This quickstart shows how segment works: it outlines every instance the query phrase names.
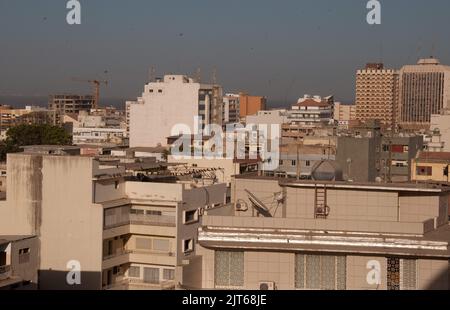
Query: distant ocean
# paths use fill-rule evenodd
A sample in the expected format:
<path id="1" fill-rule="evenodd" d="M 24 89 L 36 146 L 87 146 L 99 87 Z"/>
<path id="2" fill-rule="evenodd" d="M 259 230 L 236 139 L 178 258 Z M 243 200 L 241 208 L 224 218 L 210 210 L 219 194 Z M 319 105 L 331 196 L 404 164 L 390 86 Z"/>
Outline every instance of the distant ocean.
<path id="1" fill-rule="evenodd" d="M 35 106 L 48 107 L 48 96 L 43 97 L 39 96 L 30 97 L 22 96 L 0 96 L 0 104 L 5 105 L 9 105 L 15 108 L 23 108 L 31 105 Z M 113 106 L 119 109 L 124 109 L 125 105 L 125 101 L 129 100 L 131 99 L 117 98 L 106 98 L 100 101 L 100 105 L 105 106 Z"/>
<path id="2" fill-rule="evenodd" d="M 19 96 L 0 96 L 0 104 L 5 105 L 9 105 L 16 108 L 23 108 L 30 105 L 38 106 L 47 107 L 48 103 L 48 97 L 37 96 L 33 97 Z M 111 106 L 115 107 L 119 109 L 124 109 L 125 101 L 130 100 L 136 100 L 131 98 L 105 98 L 100 100 L 100 106 Z M 286 104 L 286 100 L 268 100 L 268 109 L 280 109 L 284 108 L 289 109 L 291 105 L 290 104 Z M 296 100 L 291 100 L 290 103 Z"/>

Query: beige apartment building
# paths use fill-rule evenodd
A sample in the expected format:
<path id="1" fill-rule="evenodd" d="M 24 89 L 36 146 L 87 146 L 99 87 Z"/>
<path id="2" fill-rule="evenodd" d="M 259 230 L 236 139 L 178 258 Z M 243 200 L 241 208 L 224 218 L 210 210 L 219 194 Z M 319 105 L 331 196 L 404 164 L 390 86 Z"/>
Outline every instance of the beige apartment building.
<path id="1" fill-rule="evenodd" d="M 408 184 L 391 184 L 301 181 L 256 176 L 237 177 L 232 185 L 234 206 L 219 214 L 212 211 L 203 217 L 202 226 L 199 232 L 197 254 L 201 256 L 197 273 L 184 284 L 192 288 L 215 289 L 276 289 L 283 290 L 324 289 L 392 290 L 437 289 L 449 289 L 450 229 L 448 219 L 449 189 L 445 187 Z"/>
<path id="2" fill-rule="evenodd" d="M 166 182 L 163 177 L 157 176 L 157 183 L 149 180 L 142 181 L 126 172 L 124 167 L 103 162 L 93 157 L 61 155 L 46 155 L 30 149 L 30 153 L 9 154 L 7 164 L 7 186 L 6 201 L 0 202 L 0 235 L 37 236 L 39 244 L 38 284 L 41 289 L 161 289 L 174 288 L 182 282 L 192 259 L 196 257 L 197 231 L 200 225 L 201 214 L 206 210 L 221 207 L 226 200 L 226 184 L 216 184 L 205 186 L 188 179 L 177 182 L 172 179 Z M 81 271 L 81 283 L 72 285 L 65 280 L 73 262 L 78 263 Z"/>
<path id="3" fill-rule="evenodd" d="M 426 181 L 445 182 L 449 182 L 450 156 L 450 152 L 420 152 L 417 157 L 413 161 L 411 169 L 412 179 L 414 181 Z"/>
<path id="4" fill-rule="evenodd" d="M 335 102 L 334 105 L 334 120 L 338 123 L 339 127 L 344 128 L 348 128 L 350 122 L 354 120 L 356 120 L 356 105 L 352 104 L 343 104 L 339 102 Z"/>
<path id="5" fill-rule="evenodd" d="M 365 122 L 369 120 L 377 119 L 385 126 L 392 126 L 395 122 L 398 113 L 397 109 L 398 99 L 398 71 L 390 69 L 385 69 L 383 64 L 367 64 L 365 68 L 357 71 L 356 78 L 356 119 Z"/>
<path id="6" fill-rule="evenodd" d="M 442 110 L 450 107 L 450 67 L 441 65 L 438 59 L 432 58 L 420 59 L 416 65 L 408 65 L 403 67 L 400 71 L 399 102 L 400 112 L 400 122 L 402 127 L 406 129 L 429 129 L 432 114 L 440 114 Z"/>

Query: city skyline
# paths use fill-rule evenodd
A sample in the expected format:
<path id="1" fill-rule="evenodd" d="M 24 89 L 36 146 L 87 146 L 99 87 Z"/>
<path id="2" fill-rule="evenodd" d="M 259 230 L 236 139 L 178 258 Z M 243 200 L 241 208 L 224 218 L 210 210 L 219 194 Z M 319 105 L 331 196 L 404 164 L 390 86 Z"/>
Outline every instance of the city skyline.
<path id="1" fill-rule="evenodd" d="M 175 1 L 154 6 L 146 1 L 135 1 L 127 7 L 117 1 L 82 2 L 82 25 L 70 26 L 65 23 L 66 9 L 64 4 L 49 0 L 30 10 L 26 1 L 16 1 L 6 6 L 4 0 L 0 5 L 0 35 L 8 44 L 2 49 L 0 80 L 0 98 L 40 97 L 45 98 L 52 93 L 90 93 L 91 89 L 88 84 L 73 82 L 72 77 L 109 79 L 110 85 L 102 89 L 102 98 L 134 99 L 142 93 L 144 83 L 148 81 L 149 67 L 154 66 L 159 77 L 167 73 L 178 73 L 194 76 L 198 67 L 202 68 L 202 80 L 208 83 L 212 78 L 212 70 L 216 68 L 218 81 L 226 91 L 245 91 L 251 94 L 267 96 L 270 106 L 289 105 L 305 93 L 325 96 L 333 93 L 338 100 L 348 103 L 355 101 L 355 71 L 369 62 L 384 62 L 386 67 L 397 69 L 407 64 L 415 64 L 420 57 L 436 56 L 444 64 L 450 63 L 450 45 L 445 39 L 449 23 L 444 14 L 450 6 L 447 1 L 433 1 L 433 4 L 417 1 L 382 2 L 382 25 L 370 25 L 365 22 L 366 2 L 353 0 L 337 3 L 330 1 L 288 1 L 282 6 L 266 1 L 239 3 L 231 0 L 224 4 L 211 4 L 201 1 L 194 5 Z M 48 55 L 38 63 L 33 61 L 38 54 Z M 17 27 L 5 27 L 15 23 Z"/>

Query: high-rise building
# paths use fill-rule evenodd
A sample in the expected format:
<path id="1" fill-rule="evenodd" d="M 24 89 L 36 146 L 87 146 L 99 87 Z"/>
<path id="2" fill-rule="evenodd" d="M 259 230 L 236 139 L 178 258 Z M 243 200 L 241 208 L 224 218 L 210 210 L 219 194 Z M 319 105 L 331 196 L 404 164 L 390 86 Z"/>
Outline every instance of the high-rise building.
<path id="1" fill-rule="evenodd" d="M 240 95 L 236 94 L 226 94 L 223 99 L 223 122 L 224 124 L 231 123 L 238 123 L 240 120 Z"/>
<path id="2" fill-rule="evenodd" d="M 399 96 L 400 122 L 402 127 L 408 129 L 416 129 L 429 128 L 432 114 L 439 114 L 444 109 L 450 107 L 450 67 L 441 65 L 438 59 L 432 58 L 418 60 L 418 65 L 408 65 L 403 67 L 400 71 L 400 92 Z"/>
<path id="3" fill-rule="evenodd" d="M 243 93 L 240 93 L 240 117 L 243 118 L 247 116 L 253 115 L 262 110 L 266 109 L 267 100 L 265 97 L 257 96 L 251 96 L 247 94 Z"/>
<path id="4" fill-rule="evenodd" d="M 190 134 L 195 132 L 195 117 L 200 117 L 199 123 L 203 129 L 206 125 L 213 124 L 222 125 L 222 112 L 223 98 L 221 86 L 197 83 L 194 79 L 181 75 L 167 75 L 162 79 L 158 79 L 154 82 L 148 83 L 145 87 L 144 93 L 137 101 L 129 103 L 130 123 L 130 147 L 146 147 L 157 146 L 158 144 L 165 145 L 169 136 L 180 134 Z M 191 132 L 172 132 L 175 125 L 182 125 L 189 127 Z"/>
<path id="5" fill-rule="evenodd" d="M 398 71 L 390 69 L 385 69 L 383 64 L 367 64 L 365 68 L 357 71 L 356 82 L 356 118 L 364 122 L 375 119 L 380 121 L 383 126 L 392 126 L 395 122 L 397 112 L 398 92 Z"/>

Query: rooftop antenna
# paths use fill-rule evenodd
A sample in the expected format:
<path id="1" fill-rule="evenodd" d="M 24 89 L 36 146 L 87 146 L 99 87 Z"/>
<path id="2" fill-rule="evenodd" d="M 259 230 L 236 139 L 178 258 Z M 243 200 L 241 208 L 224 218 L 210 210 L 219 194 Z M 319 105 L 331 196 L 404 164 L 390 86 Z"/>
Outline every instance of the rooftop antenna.
<path id="1" fill-rule="evenodd" d="M 381 40 L 380 45 L 380 61 L 378 62 L 383 63 L 383 43 Z"/>
<path id="2" fill-rule="evenodd" d="M 436 46 L 435 42 L 432 43 L 431 52 L 431 58 L 434 58 L 435 54 Z"/>
<path id="3" fill-rule="evenodd" d="M 149 70 L 149 82 L 154 82 L 156 77 L 155 71 L 155 67 L 153 66 L 151 66 Z"/>
<path id="4" fill-rule="evenodd" d="M 196 71 L 195 77 L 197 82 L 197 83 L 201 83 L 201 69 L 199 66 Z"/>
<path id="5" fill-rule="evenodd" d="M 212 74 L 212 84 L 215 85 L 217 84 L 217 70 L 218 69 L 214 68 Z"/>

